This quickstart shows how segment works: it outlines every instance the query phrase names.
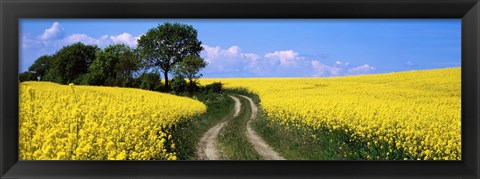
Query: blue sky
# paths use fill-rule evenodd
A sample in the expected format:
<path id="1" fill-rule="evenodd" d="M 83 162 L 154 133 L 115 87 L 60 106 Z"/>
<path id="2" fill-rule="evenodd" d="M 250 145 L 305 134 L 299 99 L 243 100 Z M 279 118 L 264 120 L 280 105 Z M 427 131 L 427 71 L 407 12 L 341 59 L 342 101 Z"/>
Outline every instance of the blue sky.
<path id="1" fill-rule="evenodd" d="M 123 43 L 136 48 L 136 39 L 148 30 L 166 22 L 177 22 L 191 25 L 198 30 L 198 38 L 203 44 L 204 49 L 200 55 L 210 64 L 200 72 L 206 77 L 323 77 L 381 73 L 451 67 L 459 67 L 461 63 L 461 19 L 453 19 L 324 19 L 308 20 L 252 19 L 142 19 L 20 19 L 20 72 L 26 71 L 31 64 L 40 56 L 54 53 L 64 46 L 77 42 L 82 42 L 86 44 L 97 45 L 102 48 L 112 44 Z"/>

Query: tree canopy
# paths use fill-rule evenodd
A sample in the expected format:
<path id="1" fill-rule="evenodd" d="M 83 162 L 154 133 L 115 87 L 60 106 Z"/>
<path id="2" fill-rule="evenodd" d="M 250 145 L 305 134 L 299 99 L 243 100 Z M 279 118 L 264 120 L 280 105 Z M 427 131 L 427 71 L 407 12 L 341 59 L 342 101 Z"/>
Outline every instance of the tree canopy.
<path id="1" fill-rule="evenodd" d="M 138 70 L 141 66 L 140 61 L 137 54 L 136 54 L 135 50 L 123 44 L 118 44 L 114 45 L 110 45 L 103 50 L 101 50 L 96 53 L 96 57 L 92 64 L 89 67 L 89 74 L 87 78 L 87 84 L 97 85 L 114 86 L 129 87 L 133 85 L 133 80 L 132 73 Z"/>
<path id="2" fill-rule="evenodd" d="M 45 76 L 45 81 L 51 81 L 64 84 L 73 83 L 71 82 L 80 83 L 81 78 L 88 73 L 88 68 L 95 58 L 95 54 L 99 49 L 97 46 L 87 45 L 79 42 L 74 44 L 64 47 L 57 52 L 53 56 L 53 64 Z"/>
<path id="3" fill-rule="evenodd" d="M 179 63 L 175 70 L 175 73 L 179 74 L 181 76 L 185 77 L 189 79 L 189 89 L 192 94 L 196 84 L 196 79 L 200 78 L 203 75 L 198 72 L 202 69 L 206 67 L 208 63 L 202 58 L 196 55 L 188 55 L 181 61 Z"/>
<path id="4" fill-rule="evenodd" d="M 178 63 L 188 55 L 198 55 L 202 49 L 201 42 L 197 38 L 197 30 L 190 25 L 175 23 L 165 23 L 149 30 L 146 34 L 142 35 L 138 41 L 138 47 L 143 59 L 146 63 L 148 65 L 155 68 L 159 68 L 164 74 L 165 84 L 166 89 L 169 89 L 168 77 L 168 73 L 172 71 Z"/>
<path id="5" fill-rule="evenodd" d="M 37 79 L 41 81 L 45 80 L 44 78 L 46 74 L 47 74 L 54 64 L 53 60 L 55 59 L 53 57 L 48 55 L 45 55 L 40 57 L 28 68 L 29 72 L 35 77 L 36 81 Z"/>

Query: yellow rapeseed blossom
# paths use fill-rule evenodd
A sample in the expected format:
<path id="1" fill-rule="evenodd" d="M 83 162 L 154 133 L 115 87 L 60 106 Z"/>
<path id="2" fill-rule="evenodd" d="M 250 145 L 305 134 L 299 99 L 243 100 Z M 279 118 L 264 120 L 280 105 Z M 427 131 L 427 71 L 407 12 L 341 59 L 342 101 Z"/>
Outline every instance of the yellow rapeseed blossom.
<path id="1" fill-rule="evenodd" d="M 154 159 L 165 160 L 176 160 L 176 154 L 174 136 L 171 129 L 180 122 L 206 111 L 206 106 L 200 102 L 189 98 L 138 89 L 128 88 L 81 86 L 72 84 L 63 85 L 47 82 L 22 82 L 20 86 L 19 143 L 19 160 L 150 160 Z"/>
<path id="2" fill-rule="evenodd" d="M 221 81 L 226 88 L 243 88 L 260 96 L 261 106 L 271 120 L 280 125 L 297 127 L 308 126 L 317 130 L 338 131 L 350 134 L 352 140 L 363 142 L 371 147 L 381 147 L 378 145 L 388 145 L 390 153 L 397 150 L 405 151 L 411 155 L 411 159 L 419 159 L 432 160 L 436 159 L 461 160 L 461 68 L 446 68 L 445 69 L 425 70 L 384 74 L 323 78 L 242 78 L 200 79 L 201 84 L 208 84 Z"/>

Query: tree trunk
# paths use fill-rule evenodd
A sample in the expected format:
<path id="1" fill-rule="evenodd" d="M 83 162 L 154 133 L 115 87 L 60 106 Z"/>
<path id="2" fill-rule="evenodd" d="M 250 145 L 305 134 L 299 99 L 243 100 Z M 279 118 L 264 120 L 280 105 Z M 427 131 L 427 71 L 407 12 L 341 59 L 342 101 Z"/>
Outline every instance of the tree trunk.
<path id="1" fill-rule="evenodd" d="M 169 82 L 168 79 L 168 72 L 166 69 L 164 72 L 165 86 L 166 90 L 165 88 L 166 92 L 168 92 L 170 90 L 168 82 Z"/>
<path id="2" fill-rule="evenodd" d="M 189 84 L 190 88 L 189 92 L 192 94 L 193 94 L 193 82 L 192 78 L 189 78 Z"/>

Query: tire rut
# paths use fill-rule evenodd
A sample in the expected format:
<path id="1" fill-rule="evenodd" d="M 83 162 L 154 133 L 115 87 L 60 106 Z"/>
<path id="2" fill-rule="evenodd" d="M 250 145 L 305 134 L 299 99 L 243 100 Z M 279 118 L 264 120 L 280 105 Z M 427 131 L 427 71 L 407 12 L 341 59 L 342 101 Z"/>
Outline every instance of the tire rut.
<path id="1" fill-rule="evenodd" d="M 255 120 L 257 118 L 258 110 L 257 106 L 254 103 L 252 99 L 248 97 L 243 95 L 238 95 L 248 100 L 250 104 L 251 110 L 251 115 L 250 119 L 247 123 L 247 127 L 246 134 L 248 141 L 252 144 L 254 148 L 257 152 L 259 154 L 266 160 L 285 160 L 285 158 L 284 158 L 271 147 L 259 136 L 256 133 L 252 128 L 251 125 L 251 121 Z"/>
<path id="2" fill-rule="evenodd" d="M 220 160 L 222 159 L 219 153 L 217 143 L 217 138 L 222 128 L 231 120 L 239 116 L 240 111 L 242 104 L 238 98 L 231 95 L 227 95 L 235 102 L 234 107 L 231 113 L 222 120 L 224 122 L 221 122 L 211 128 L 203 135 L 198 144 L 197 149 L 196 155 L 198 160 Z M 252 99 L 246 96 L 242 95 L 237 95 L 248 100 L 251 108 L 251 114 L 250 118 L 247 123 L 246 128 L 245 134 L 248 140 L 252 145 L 256 152 L 266 160 L 286 160 L 271 147 L 259 136 L 256 133 L 251 126 L 251 122 L 257 118 L 258 108 L 255 104 Z M 246 103 L 242 106 L 248 106 Z"/>
<path id="3" fill-rule="evenodd" d="M 234 118 L 238 116 L 240 112 L 241 106 L 240 100 L 237 98 L 233 96 L 229 95 L 230 98 L 234 100 L 235 104 L 234 103 L 233 118 L 231 114 L 230 114 L 223 119 L 221 120 L 224 121 L 216 125 L 211 128 L 203 135 L 198 144 L 196 155 L 197 155 L 197 159 L 202 160 L 219 160 L 221 159 L 217 148 L 217 138 L 220 131 L 227 123 L 229 120 Z"/>

